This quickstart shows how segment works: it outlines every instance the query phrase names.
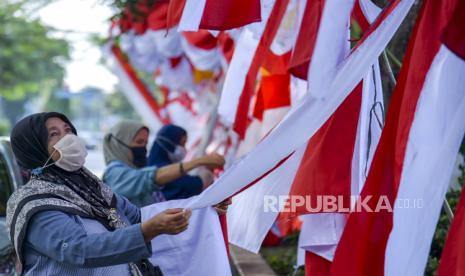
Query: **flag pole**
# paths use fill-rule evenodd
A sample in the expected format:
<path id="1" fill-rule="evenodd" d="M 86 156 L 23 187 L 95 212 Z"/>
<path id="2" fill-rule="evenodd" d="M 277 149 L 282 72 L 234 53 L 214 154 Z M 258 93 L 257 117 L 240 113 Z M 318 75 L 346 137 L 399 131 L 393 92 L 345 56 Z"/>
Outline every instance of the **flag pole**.
<path id="1" fill-rule="evenodd" d="M 382 53 L 384 63 L 385 63 L 390 80 L 394 85 L 394 87 L 397 83 L 388 58 L 386 52 L 386 48 Z M 449 222 L 453 222 L 452 221 L 454 217 L 453 212 L 447 200 L 447 198 L 444 198 L 443 207 L 443 209 L 446 214 L 448 218 Z"/>
<path id="2" fill-rule="evenodd" d="M 395 87 L 396 83 L 396 80 L 390 64 L 386 53 L 386 51 L 385 49 L 382 53 L 383 59 L 387 69 L 388 75 L 390 79 L 390 80 L 394 85 Z"/>

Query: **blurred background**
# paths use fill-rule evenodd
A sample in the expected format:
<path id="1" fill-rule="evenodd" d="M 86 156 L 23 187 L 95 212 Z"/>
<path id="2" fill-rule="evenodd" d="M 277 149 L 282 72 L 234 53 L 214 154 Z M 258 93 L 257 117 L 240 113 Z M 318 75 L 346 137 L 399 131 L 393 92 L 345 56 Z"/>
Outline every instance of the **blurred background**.
<path id="1" fill-rule="evenodd" d="M 57 111 L 67 114 L 79 130 L 87 145 L 89 152 L 88 167 L 99 174 L 103 167 L 103 157 L 100 151 L 101 140 L 105 131 L 116 122 L 122 118 L 140 119 L 118 88 L 117 79 L 103 64 L 101 49 L 101 38 L 108 34 L 110 18 L 113 14 L 111 6 L 102 1 L 90 0 L 37 0 L 31 1 L 1 0 L 0 8 L 0 136 L 8 136 L 12 127 L 17 120 L 28 114 L 43 111 Z"/>

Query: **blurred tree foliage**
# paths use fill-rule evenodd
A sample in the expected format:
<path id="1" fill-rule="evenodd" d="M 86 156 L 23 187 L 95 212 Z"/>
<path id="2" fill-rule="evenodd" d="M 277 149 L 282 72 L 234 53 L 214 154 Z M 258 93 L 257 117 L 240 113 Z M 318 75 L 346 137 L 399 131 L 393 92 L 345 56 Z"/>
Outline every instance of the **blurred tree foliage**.
<path id="1" fill-rule="evenodd" d="M 127 99 L 122 92 L 118 91 L 115 92 L 110 94 L 106 94 L 105 101 L 105 108 L 109 114 L 117 114 L 124 118 L 130 119 L 141 120 L 140 116 L 136 113 L 135 109 L 130 105 Z"/>
<path id="2" fill-rule="evenodd" d="M 49 93 L 62 85 L 64 74 L 64 64 L 69 58 L 69 45 L 65 40 L 50 36 L 52 29 L 42 24 L 33 13 L 41 6 L 51 1 L 42 0 L 34 1 L 24 1 L 2 0 L 0 4 L 0 97 L 4 98 L 3 105 L 4 113 L 12 122 L 17 115 L 22 113 L 25 98 L 41 92 Z"/>

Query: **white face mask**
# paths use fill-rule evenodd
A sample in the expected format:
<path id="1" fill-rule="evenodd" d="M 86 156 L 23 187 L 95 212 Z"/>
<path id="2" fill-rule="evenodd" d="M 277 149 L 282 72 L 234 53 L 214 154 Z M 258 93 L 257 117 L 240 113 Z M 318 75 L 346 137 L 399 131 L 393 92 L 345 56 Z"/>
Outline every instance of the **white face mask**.
<path id="1" fill-rule="evenodd" d="M 84 142 L 77 136 L 73 134 L 68 134 L 63 137 L 53 146 L 60 154 L 60 159 L 54 162 L 56 166 L 70 172 L 75 171 L 79 169 L 84 165 L 87 152 Z"/>
<path id="2" fill-rule="evenodd" d="M 179 162 L 183 160 L 187 154 L 187 150 L 182 146 L 174 143 L 170 140 L 166 138 L 159 136 L 156 141 L 165 151 L 167 154 L 170 160 L 175 163 L 175 162 Z M 174 152 L 171 152 L 165 148 L 165 146 L 159 141 L 157 140 L 161 140 L 166 142 L 170 144 L 175 147 L 175 148 Z"/>
<path id="3" fill-rule="evenodd" d="M 168 152 L 168 156 L 172 162 L 178 162 L 182 161 L 185 157 L 187 153 L 186 149 L 183 147 L 179 145 L 176 145 L 175 150 L 174 152 Z"/>

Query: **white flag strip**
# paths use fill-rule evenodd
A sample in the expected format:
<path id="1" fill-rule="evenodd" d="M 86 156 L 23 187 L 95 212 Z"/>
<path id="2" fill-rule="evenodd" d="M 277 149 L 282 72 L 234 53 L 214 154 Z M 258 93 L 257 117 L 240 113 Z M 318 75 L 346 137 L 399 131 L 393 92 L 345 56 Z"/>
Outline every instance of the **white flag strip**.
<path id="1" fill-rule="evenodd" d="M 308 90 L 311 95 L 316 98 L 321 96 L 330 94 L 327 89 L 333 81 L 338 66 L 348 55 L 350 48 L 350 15 L 354 4 L 354 0 L 339 1 L 335 0 L 325 0 L 324 7 L 316 41 L 314 51 L 312 55 L 307 77 L 308 83 Z"/>
<path id="2" fill-rule="evenodd" d="M 271 200 L 288 195 L 294 181 L 294 178 L 300 166 L 303 154 L 308 146 L 305 142 L 296 152 L 293 156 L 278 168 L 249 189 L 234 197 L 233 204 L 230 209 L 228 216 L 228 221 L 231 230 L 229 235 L 231 243 L 253 252 L 258 252 L 264 238 L 273 223 L 279 214 L 279 210 L 263 210 L 264 206 L 273 202 L 267 202 L 266 197 Z M 325 9 L 321 22 L 332 21 L 329 23 L 322 23 L 320 26 L 318 39 L 326 43 L 321 43 L 314 49 L 314 55 L 320 55 L 324 57 L 317 60 L 319 65 L 325 63 L 324 59 L 328 57 L 329 61 L 325 64 L 333 64 L 333 69 L 329 66 L 325 65 L 327 70 L 335 70 L 338 63 L 340 63 L 348 53 L 349 47 L 349 41 L 347 36 L 349 28 L 348 24 L 353 3 L 347 0 L 342 7 L 338 1 L 329 0 L 325 5 Z M 329 73 L 324 70 L 318 70 L 314 69 L 315 82 L 320 82 L 324 75 Z M 335 242 L 336 238 L 332 237 L 328 242 L 327 235 L 333 229 L 328 229 L 324 234 L 319 236 L 321 242 L 326 239 L 326 244 Z M 330 48 L 326 46 L 327 42 L 337 40 Z M 321 215 L 308 215 L 307 217 L 315 216 L 315 222 L 319 223 L 318 219 Z M 312 240 L 306 240 L 306 246 L 311 246 Z M 310 225 L 312 218 L 308 218 L 306 223 Z M 288 7 L 288 12 L 296 12 L 291 8 Z M 328 54 L 329 52 L 338 54 Z M 335 217 L 340 216 L 335 213 Z M 334 21 L 335 16 L 338 20 Z M 312 93 L 311 89 L 308 93 Z"/>
<path id="3" fill-rule="evenodd" d="M 263 174 L 271 169 L 292 152 L 307 141 L 323 124 L 331 115 L 354 88 L 366 73 L 368 68 L 374 63 L 393 35 L 413 4 L 415 0 L 403 0 L 398 3 L 382 20 L 363 42 L 350 54 L 340 66 L 326 94 L 316 93 L 317 97 L 311 94 L 305 97 L 301 103 L 295 109 L 291 110 L 279 125 L 253 150 L 248 155 L 234 163 L 218 180 L 200 195 L 190 198 L 186 207 L 191 208 L 200 208 L 218 203 L 236 193 Z"/>
<path id="4" fill-rule="evenodd" d="M 230 125 L 234 122 L 240 97 L 244 87 L 247 74 L 252 63 L 258 45 L 275 2 L 275 0 L 262 0 L 262 22 L 254 23 L 243 28 L 235 45 L 234 53 L 230 64 L 228 68 L 223 86 L 221 97 L 218 109 L 218 113 L 221 117 L 224 123 Z"/>
<path id="5" fill-rule="evenodd" d="M 182 15 L 179 24 L 178 31 L 198 31 L 202 16 L 203 15 L 206 3 L 206 0 L 186 0 Z"/>
<path id="6" fill-rule="evenodd" d="M 358 126 L 357 134 L 352 163 L 351 195 L 357 196 L 362 189 L 370 167 L 372 159 L 381 135 L 382 128 L 384 124 L 384 110 L 383 95 L 379 63 L 377 62 L 372 65 L 363 81 L 362 101 Z"/>
<path id="7" fill-rule="evenodd" d="M 176 235 L 159 235 L 152 240 L 152 254 L 150 261 L 154 264 L 159 266 L 165 276 L 185 276 L 198 275 L 213 276 L 222 275 L 226 276 L 231 275 L 231 272 L 226 249 L 219 219 L 215 209 L 211 207 L 193 210 L 189 223 L 188 230 Z M 176 205 L 183 205 L 183 200 L 167 201 L 150 205 L 141 209 L 141 222 L 146 221 L 159 213 Z"/>
<path id="8" fill-rule="evenodd" d="M 255 253 L 258 253 L 263 240 L 279 214 L 280 207 L 277 199 L 279 195 L 288 195 L 295 175 L 300 165 L 302 157 L 306 148 L 306 144 L 298 149 L 289 159 L 255 185 L 251 186 L 250 188 L 234 197 L 233 202 L 227 213 L 229 242 L 235 245 Z"/>
<path id="9" fill-rule="evenodd" d="M 422 208 L 395 208 L 393 215 L 393 227 L 388 240 L 385 258 L 385 275 L 423 275 L 432 239 L 458 151 L 465 131 L 465 96 L 463 88 L 463 83 L 465 75 L 465 61 L 459 58 L 445 46 L 441 46 L 428 72 L 416 109 L 408 140 L 396 204 L 404 204 L 407 199 L 412 205 L 416 199 L 423 203 Z"/>

